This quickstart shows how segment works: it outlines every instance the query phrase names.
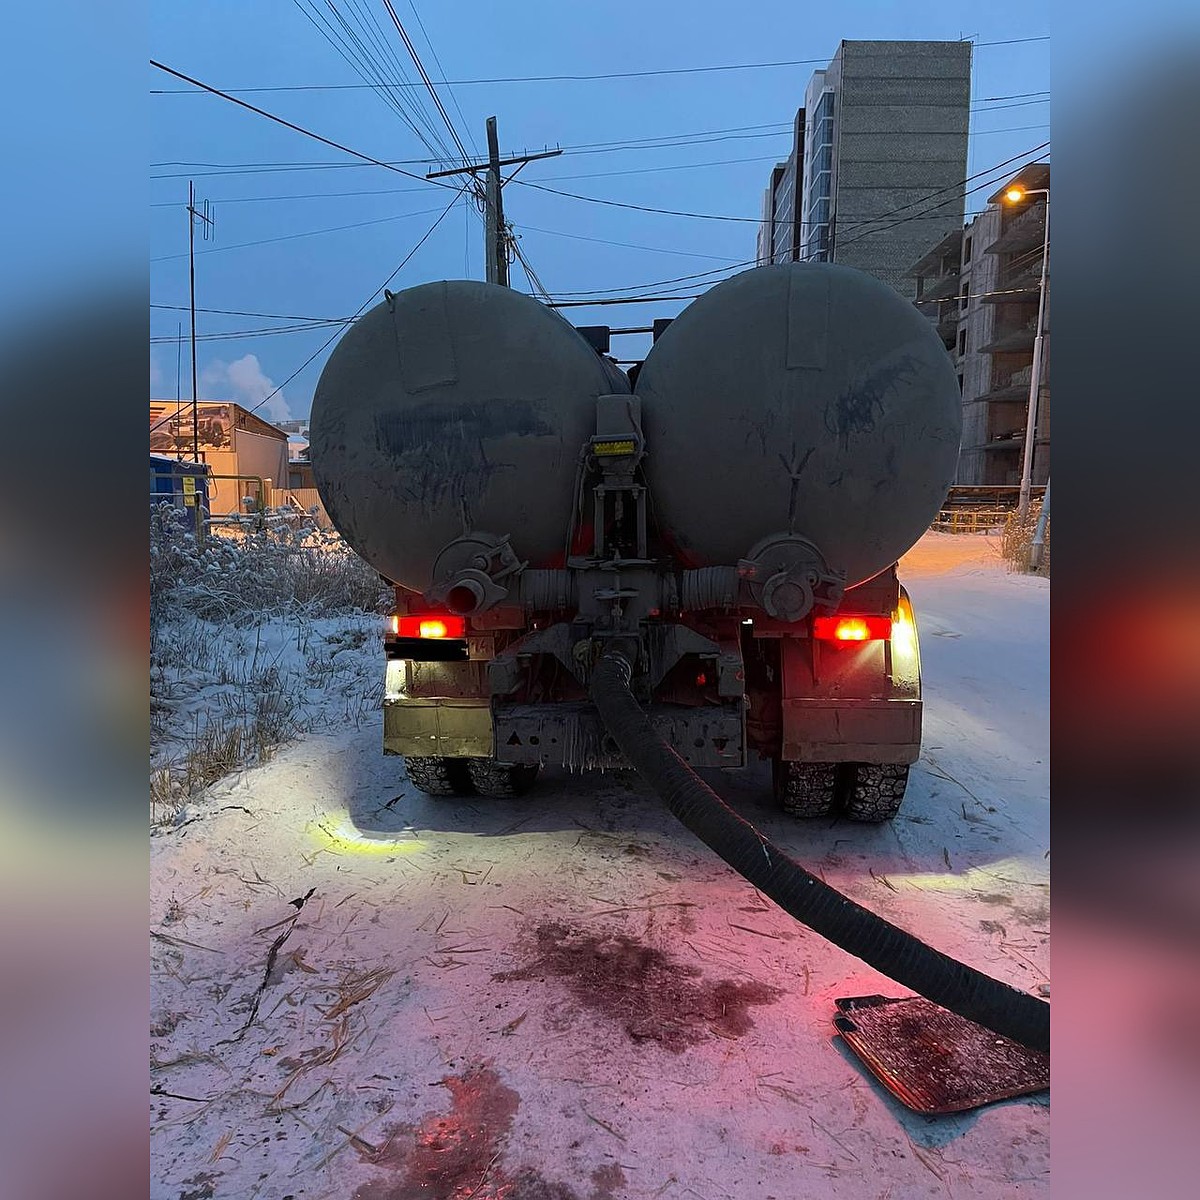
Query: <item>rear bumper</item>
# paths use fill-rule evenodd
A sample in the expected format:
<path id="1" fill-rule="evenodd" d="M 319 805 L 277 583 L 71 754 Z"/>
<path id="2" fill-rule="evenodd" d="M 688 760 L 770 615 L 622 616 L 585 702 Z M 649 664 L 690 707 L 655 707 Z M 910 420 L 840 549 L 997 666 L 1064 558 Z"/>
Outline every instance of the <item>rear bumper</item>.
<path id="1" fill-rule="evenodd" d="M 837 700 L 794 698 L 782 702 L 782 757 L 786 760 L 815 762 L 912 763 L 919 759 L 923 703 L 918 699 Z"/>
<path id="2" fill-rule="evenodd" d="M 494 715 L 495 757 L 502 762 L 566 766 L 573 769 L 618 768 L 630 766 L 605 728 L 597 710 L 591 704 L 559 703 L 548 705 L 510 705 L 497 708 Z M 693 767 L 741 767 L 745 761 L 744 709 L 740 701 L 694 708 L 678 705 L 651 705 L 646 712 L 656 733 Z"/>
<path id="3" fill-rule="evenodd" d="M 383 700 L 384 752 L 416 757 L 444 756 L 490 758 L 493 752 L 493 733 L 490 705 L 487 699 L 465 698 L 431 699 L 403 697 Z"/>
<path id="4" fill-rule="evenodd" d="M 590 704 L 498 705 L 494 712 L 488 701 L 470 698 L 422 699 L 404 697 L 384 701 L 384 752 L 417 757 L 431 756 L 495 758 L 498 762 L 565 766 L 572 769 L 619 768 L 629 765 L 605 730 L 597 711 Z M 745 765 L 744 712 L 739 702 L 718 706 L 692 707 L 660 705 L 650 707 L 649 716 L 657 732 L 684 760 L 697 767 L 735 767 Z"/>

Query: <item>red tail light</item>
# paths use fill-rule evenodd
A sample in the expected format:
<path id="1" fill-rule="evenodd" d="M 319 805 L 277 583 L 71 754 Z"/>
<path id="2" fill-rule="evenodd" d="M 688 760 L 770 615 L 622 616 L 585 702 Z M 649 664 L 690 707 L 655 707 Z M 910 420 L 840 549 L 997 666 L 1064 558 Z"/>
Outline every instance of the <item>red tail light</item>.
<path id="1" fill-rule="evenodd" d="M 885 639 L 891 637 L 892 619 L 886 616 L 819 616 L 813 619 L 813 636 L 818 639 L 831 641 L 843 644 Z"/>
<path id="2" fill-rule="evenodd" d="M 467 627 L 465 618 L 450 614 L 391 614 L 391 629 L 394 636 L 405 638 L 440 639 L 461 639 L 467 636 Z"/>

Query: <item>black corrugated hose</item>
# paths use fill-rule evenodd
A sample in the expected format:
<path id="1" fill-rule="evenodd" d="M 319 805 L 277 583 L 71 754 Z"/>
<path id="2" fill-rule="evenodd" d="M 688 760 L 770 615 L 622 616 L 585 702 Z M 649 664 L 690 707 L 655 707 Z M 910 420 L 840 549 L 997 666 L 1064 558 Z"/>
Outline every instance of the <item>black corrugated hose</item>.
<path id="1" fill-rule="evenodd" d="M 797 920 L 890 978 L 947 1009 L 1030 1048 L 1049 1051 L 1049 1005 L 953 959 L 844 896 L 807 871 L 728 807 L 655 732 L 629 688 L 638 649 L 634 639 L 611 641 L 594 670 L 590 695 L 613 739 L 637 771 L 654 787 L 673 814 L 728 864 Z"/>

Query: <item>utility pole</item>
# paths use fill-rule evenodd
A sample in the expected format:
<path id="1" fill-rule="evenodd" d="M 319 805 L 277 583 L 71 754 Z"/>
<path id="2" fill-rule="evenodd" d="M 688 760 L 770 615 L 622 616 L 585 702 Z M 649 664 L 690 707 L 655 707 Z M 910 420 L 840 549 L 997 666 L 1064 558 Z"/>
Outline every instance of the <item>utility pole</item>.
<path id="1" fill-rule="evenodd" d="M 210 214 L 208 201 L 204 202 L 202 211 L 195 208 L 194 182 L 189 181 L 188 223 L 189 229 L 189 272 L 191 336 L 192 414 L 193 436 L 193 462 L 199 462 L 198 441 L 198 399 L 197 376 L 195 284 L 194 242 L 195 224 L 197 220 L 201 222 L 204 240 L 208 240 L 214 223 Z"/>
<path id="2" fill-rule="evenodd" d="M 182 461 L 182 450 L 179 444 L 179 431 L 181 426 L 182 412 L 181 366 L 182 348 L 182 323 L 177 321 L 177 372 L 175 433 L 176 449 L 176 461 Z"/>
<path id="3" fill-rule="evenodd" d="M 509 284 L 507 247 L 501 231 L 505 230 L 496 117 L 487 118 L 486 129 L 489 159 L 486 181 L 486 218 L 485 237 L 487 245 L 486 274 L 487 281 L 505 286 Z"/>
<path id="4" fill-rule="evenodd" d="M 1045 196 L 1043 242 L 1038 295 L 1038 304 L 1033 351 L 1027 415 L 1018 503 L 1018 519 L 1023 526 L 1030 512 L 1032 472 L 1042 377 L 1050 227 L 1050 188 L 1026 189 L 1016 185 L 1006 193 L 1006 197 L 1012 204 L 1033 195 Z"/>
<path id="5" fill-rule="evenodd" d="M 486 162 L 465 165 L 459 168 L 427 173 L 427 179 L 466 174 L 473 176 L 486 171 L 483 195 L 485 203 L 485 265 L 487 282 L 509 286 L 508 261 L 508 234 L 503 212 L 502 188 L 528 162 L 563 154 L 561 148 L 500 159 L 496 116 L 487 117 L 486 128 L 489 155 Z M 501 167 L 516 164 L 518 169 L 506 180 L 501 177 Z"/>

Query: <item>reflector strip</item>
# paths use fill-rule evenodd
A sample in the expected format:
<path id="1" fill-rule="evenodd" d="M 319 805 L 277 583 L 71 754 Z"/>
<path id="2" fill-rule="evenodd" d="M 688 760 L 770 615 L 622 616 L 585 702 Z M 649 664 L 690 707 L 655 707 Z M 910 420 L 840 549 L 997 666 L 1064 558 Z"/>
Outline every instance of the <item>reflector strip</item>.
<path id="1" fill-rule="evenodd" d="M 596 441 L 592 442 L 592 452 L 598 456 L 608 456 L 631 455 L 636 451 L 636 442 L 632 439 L 624 439 L 622 440 Z"/>

